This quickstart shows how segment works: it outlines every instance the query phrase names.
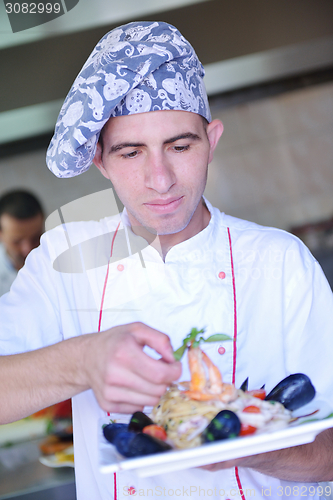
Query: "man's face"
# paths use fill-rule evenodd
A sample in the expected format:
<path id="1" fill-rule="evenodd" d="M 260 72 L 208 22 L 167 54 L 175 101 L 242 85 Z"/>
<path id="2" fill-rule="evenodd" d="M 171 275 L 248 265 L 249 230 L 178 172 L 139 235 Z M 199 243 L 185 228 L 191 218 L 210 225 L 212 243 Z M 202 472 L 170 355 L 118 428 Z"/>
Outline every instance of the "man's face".
<path id="1" fill-rule="evenodd" d="M 103 153 L 99 143 L 94 162 L 106 178 L 110 179 L 120 199 L 126 208 L 132 225 L 141 225 L 160 235 L 179 233 L 185 229 L 189 224 L 193 226 L 194 234 L 199 231 L 196 228 L 202 217 L 203 205 L 200 201 L 206 185 L 208 163 L 212 160 L 212 154 L 223 129 L 221 122 L 215 120 L 205 128 L 202 117 L 191 112 L 177 111 L 156 111 L 140 114 L 111 118 L 103 130 Z"/>
<path id="2" fill-rule="evenodd" d="M 17 270 L 21 269 L 23 266 L 26 258 L 30 251 L 39 245 L 40 238 L 44 230 L 44 218 L 40 213 L 35 216 L 27 219 L 18 219 L 8 214 L 4 213 L 1 217 L 0 224 L 0 240 L 4 246 L 8 256 Z"/>

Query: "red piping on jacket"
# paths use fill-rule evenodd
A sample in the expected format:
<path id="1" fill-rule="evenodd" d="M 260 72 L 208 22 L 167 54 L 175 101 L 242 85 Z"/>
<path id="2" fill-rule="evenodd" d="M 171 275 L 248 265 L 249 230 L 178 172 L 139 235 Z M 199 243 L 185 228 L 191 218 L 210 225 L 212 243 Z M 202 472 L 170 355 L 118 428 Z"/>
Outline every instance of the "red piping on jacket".
<path id="1" fill-rule="evenodd" d="M 246 500 L 244 494 L 242 485 L 240 480 L 239 475 L 238 467 L 235 467 L 235 474 L 238 487 L 240 495 L 242 500 Z"/>
<path id="2" fill-rule="evenodd" d="M 107 268 L 106 276 L 105 277 L 102 295 L 100 308 L 99 317 L 98 328 L 98 332 L 100 332 L 102 317 L 105 294 L 108 278 L 109 272 L 109 268 L 110 260 L 113 254 L 113 249 L 115 238 L 116 236 L 121 222 L 119 222 L 119 223 L 114 234 L 112 239 L 110 256 Z M 117 477 L 115 472 L 114 475 L 114 500 L 117 500 Z M 109 412 L 108 415 L 110 415 Z"/>
<path id="3" fill-rule="evenodd" d="M 114 500 L 117 500 L 117 477 L 115 472 L 114 475 Z"/>
<path id="4" fill-rule="evenodd" d="M 230 230 L 231 229 L 227 228 L 229 244 L 230 255 L 231 269 L 232 274 L 233 296 L 234 323 L 233 350 L 233 362 L 232 379 L 232 383 L 235 384 L 236 367 L 237 349 L 236 340 L 237 342 L 237 308 L 236 291 L 235 276 L 233 256 L 232 248 L 232 244 Z M 246 500 L 243 492 L 243 488 L 240 479 L 239 474 L 238 467 L 235 467 L 235 475 L 240 495 L 242 500 Z"/>
<path id="5" fill-rule="evenodd" d="M 102 317 L 104 300 L 105 296 L 106 287 L 108 279 L 109 272 L 109 268 L 110 260 L 113 254 L 113 249 L 115 238 L 116 236 L 121 222 L 120 221 L 113 236 L 112 242 L 111 245 L 111 251 L 109 260 L 107 268 L 107 271 L 104 283 L 100 308 L 99 318 L 98 327 L 98 332 L 100 332 Z"/>
<path id="6" fill-rule="evenodd" d="M 232 244 L 230 232 L 230 228 L 227 228 L 228 234 L 229 243 L 230 257 L 232 275 L 233 295 L 233 303 L 234 321 L 233 354 L 233 366 L 232 379 L 232 383 L 235 384 L 236 365 L 237 349 L 236 340 L 237 342 L 237 313 L 236 290 L 235 279 L 234 266 L 232 248 Z"/>

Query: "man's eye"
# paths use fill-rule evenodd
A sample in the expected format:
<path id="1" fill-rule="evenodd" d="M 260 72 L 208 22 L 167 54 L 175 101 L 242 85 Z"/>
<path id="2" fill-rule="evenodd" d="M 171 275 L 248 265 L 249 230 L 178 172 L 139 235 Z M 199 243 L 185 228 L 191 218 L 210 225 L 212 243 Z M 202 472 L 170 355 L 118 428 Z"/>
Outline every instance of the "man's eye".
<path id="1" fill-rule="evenodd" d="M 189 149 L 189 145 L 181 145 L 177 146 L 174 146 L 174 150 L 177 152 L 181 152 L 185 151 Z"/>
<path id="2" fill-rule="evenodd" d="M 123 154 L 124 159 L 125 158 L 134 158 L 140 153 L 136 150 L 129 153 L 125 154 Z"/>

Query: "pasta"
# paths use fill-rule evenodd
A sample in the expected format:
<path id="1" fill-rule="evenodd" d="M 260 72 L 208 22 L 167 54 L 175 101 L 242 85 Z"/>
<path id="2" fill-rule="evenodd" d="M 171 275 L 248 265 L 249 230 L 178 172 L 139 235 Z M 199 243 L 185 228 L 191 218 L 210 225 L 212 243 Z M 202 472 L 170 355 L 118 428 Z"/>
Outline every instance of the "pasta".
<path id="1" fill-rule="evenodd" d="M 190 448 L 198 446 L 202 443 L 202 433 L 218 413 L 223 410 L 229 410 L 235 413 L 240 421 L 240 435 L 267 430 L 285 427 L 292 418 L 290 413 L 281 403 L 270 401 L 263 401 L 261 396 L 265 397 L 264 391 L 255 391 L 249 392 L 238 389 L 232 384 L 224 383 L 220 372 L 207 355 L 199 346 L 199 342 L 209 342 L 229 338 L 222 334 L 216 334 L 206 339 L 196 337 L 205 331 L 194 328 L 185 338 L 181 347 L 176 352 L 179 360 L 187 348 L 188 361 L 191 377 L 190 381 L 171 385 L 150 414 L 152 419 L 157 425 L 164 427 L 171 445 L 177 448 Z"/>
<path id="2" fill-rule="evenodd" d="M 152 420 L 157 424 L 165 428 L 168 436 L 168 440 L 172 446 L 179 449 L 196 447 L 202 444 L 201 434 L 213 418 L 222 410 L 227 409 L 236 413 L 240 420 L 242 425 L 250 425 L 256 428 L 257 433 L 264 431 L 275 430 L 286 426 L 292 418 L 290 411 L 286 410 L 282 404 L 275 402 L 263 401 L 241 390 L 236 390 L 236 396 L 233 402 L 224 403 L 220 400 L 216 399 L 208 401 L 200 401 L 192 399 L 186 395 L 185 391 L 179 389 L 176 385 L 172 385 L 162 397 L 159 402 L 153 409 L 151 415 Z M 247 412 L 246 409 L 250 407 L 258 408 L 258 412 Z"/>

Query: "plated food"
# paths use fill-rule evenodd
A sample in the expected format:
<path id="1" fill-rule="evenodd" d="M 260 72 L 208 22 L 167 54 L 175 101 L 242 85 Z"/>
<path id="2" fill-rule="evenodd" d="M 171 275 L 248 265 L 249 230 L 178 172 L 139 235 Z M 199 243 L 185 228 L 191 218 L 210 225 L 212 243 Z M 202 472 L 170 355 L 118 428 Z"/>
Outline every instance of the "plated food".
<path id="1" fill-rule="evenodd" d="M 293 374 L 283 380 L 267 395 L 264 388 L 253 391 L 247 391 L 247 382 L 239 390 L 234 385 L 224 383 L 220 372 L 200 347 L 201 342 L 227 340 L 227 336 L 218 334 L 206 339 L 198 336 L 204 331 L 195 329 L 184 340 L 183 345 L 175 352 L 178 359 L 187 351 L 191 377 L 190 381 L 171 385 L 148 417 L 140 412 L 136 412 L 132 417 L 129 424 L 111 423 L 103 428 L 104 437 L 114 445 L 120 454 L 126 457 L 137 457 L 174 449 L 194 448 L 206 443 L 282 429 L 294 420 L 292 412 L 311 401 L 315 395 L 315 390 L 309 378 L 304 374 Z"/>
<path id="2" fill-rule="evenodd" d="M 59 451 L 53 454 L 49 455 L 41 456 L 39 459 L 40 462 L 45 465 L 52 468 L 70 467 L 74 467 L 74 452 L 73 445 L 61 451 Z"/>
<path id="3" fill-rule="evenodd" d="M 73 466 L 74 461 L 73 454 L 73 435 L 72 414 L 71 401 L 67 400 L 45 410 L 50 417 L 47 430 L 47 436 L 39 444 L 39 448 L 42 454 L 40 458 L 41 463 L 50 467 Z"/>

